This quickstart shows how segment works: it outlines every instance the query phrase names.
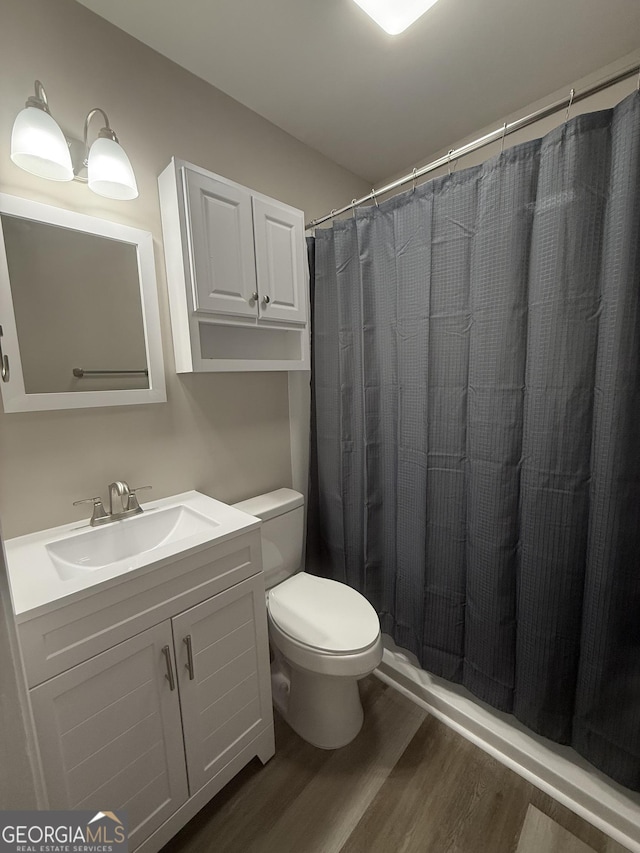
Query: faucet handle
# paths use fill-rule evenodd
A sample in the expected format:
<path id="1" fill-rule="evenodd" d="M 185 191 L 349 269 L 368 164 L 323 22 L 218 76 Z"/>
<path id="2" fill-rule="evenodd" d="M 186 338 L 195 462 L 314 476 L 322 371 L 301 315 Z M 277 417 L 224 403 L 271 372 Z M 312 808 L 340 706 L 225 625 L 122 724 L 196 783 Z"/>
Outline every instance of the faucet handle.
<path id="1" fill-rule="evenodd" d="M 86 503 L 93 503 L 93 509 L 90 523 L 93 527 L 97 523 L 99 519 L 103 519 L 108 517 L 108 514 L 105 510 L 100 496 L 96 496 L 90 498 L 78 500 L 73 502 L 73 506 L 77 506 Z"/>
<path id="2" fill-rule="evenodd" d="M 128 500 L 127 511 L 143 512 L 142 508 L 140 507 L 136 493 L 142 490 L 152 489 L 152 485 L 145 485 L 145 486 L 134 488 L 129 488 L 129 496 Z"/>

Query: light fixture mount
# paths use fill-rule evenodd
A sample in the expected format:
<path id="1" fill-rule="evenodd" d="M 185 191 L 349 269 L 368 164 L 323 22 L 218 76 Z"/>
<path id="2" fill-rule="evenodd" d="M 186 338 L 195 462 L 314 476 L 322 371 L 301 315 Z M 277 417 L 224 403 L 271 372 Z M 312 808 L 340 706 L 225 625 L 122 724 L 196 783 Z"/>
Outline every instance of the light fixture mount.
<path id="1" fill-rule="evenodd" d="M 88 131 L 90 122 L 94 115 L 100 112 L 106 125 L 98 132 L 98 138 L 107 138 L 119 144 L 118 138 L 110 125 L 108 117 L 104 110 L 98 107 L 96 107 L 89 111 L 84 123 L 84 143 L 87 147 Z"/>
<path id="2" fill-rule="evenodd" d="M 49 114 L 50 114 L 46 93 L 42 84 L 39 80 L 35 80 L 34 86 L 35 88 L 35 94 L 28 97 L 27 101 L 25 103 L 25 108 L 32 107 L 40 109 Z"/>
<path id="3" fill-rule="evenodd" d="M 115 142 L 120 143 L 114 131 L 109 127 L 103 127 L 98 134 L 98 138 L 105 138 L 110 139 Z"/>

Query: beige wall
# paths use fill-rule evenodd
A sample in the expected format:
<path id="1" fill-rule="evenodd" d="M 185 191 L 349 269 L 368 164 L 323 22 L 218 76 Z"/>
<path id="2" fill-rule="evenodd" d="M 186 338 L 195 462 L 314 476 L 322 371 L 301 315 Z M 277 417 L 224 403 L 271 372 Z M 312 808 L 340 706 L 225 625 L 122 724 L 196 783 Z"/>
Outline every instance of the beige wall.
<path id="1" fill-rule="evenodd" d="M 0 191 L 148 230 L 154 234 L 168 394 L 167 404 L 70 411 L 0 415 L 0 510 L 5 536 L 9 537 L 83 517 L 87 509 L 72 509 L 72 500 L 103 493 L 111 480 L 124 478 L 133 485 L 153 484 L 153 498 L 195 488 L 229 502 L 292 482 L 287 374 L 265 373 L 176 376 L 173 361 L 156 179 L 173 154 L 305 210 L 307 220 L 367 191 L 366 184 L 212 87 L 162 57 L 71 0 L 2 0 L 0 35 Z M 53 115 L 69 135 L 80 136 L 85 115 L 93 106 L 103 107 L 135 167 L 141 197 L 130 203 L 101 199 L 79 183 L 59 184 L 32 177 L 9 162 L 11 123 L 32 91 L 35 77 L 44 83 Z"/>
<path id="2" fill-rule="evenodd" d="M 559 90 L 531 104 L 525 105 L 517 112 L 500 118 L 462 139 L 452 140 L 448 148 L 438 151 L 427 152 L 418 164 L 410 164 L 380 183 L 381 186 L 411 173 L 414 167 L 419 168 L 446 155 L 449 150 L 458 148 L 487 134 L 507 123 L 531 114 L 555 102 L 568 97 L 570 88 L 574 88 L 579 93 L 624 69 L 640 64 L 640 48 L 603 68 L 598 69 L 587 76 L 573 82 L 564 90 Z M 609 108 L 614 106 L 638 87 L 638 77 L 634 76 L 605 90 L 578 102 L 571 107 L 570 116 Z M 520 143 L 542 137 L 565 120 L 567 110 L 562 110 L 554 114 L 506 137 L 504 143 L 505 149 Z M 480 164 L 499 153 L 502 146 L 501 141 L 497 141 L 465 156 L 451 165 L 451 169 L 461 169 Z M 447 173 L 447 165 L 432 172 L 419 182 L 421 183 Z M 406 186 L 408 190 L 411 186 L 410 181 Z"/>

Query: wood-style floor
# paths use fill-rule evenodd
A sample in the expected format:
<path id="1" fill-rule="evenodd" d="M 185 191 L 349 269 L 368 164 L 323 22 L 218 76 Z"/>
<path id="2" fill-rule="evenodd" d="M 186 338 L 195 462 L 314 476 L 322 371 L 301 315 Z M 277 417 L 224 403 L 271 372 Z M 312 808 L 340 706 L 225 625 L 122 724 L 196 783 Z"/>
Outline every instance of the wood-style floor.
<path id="1" fill-rule="evenodd" d="M 587 853 L 625 853 L 624 848 L 543 793 L 387 685 L 372 676 L 360 683 L 366 719 L 359 736 L 348 747 L 330 752 L 314 748 L 299 738 L 282 720 L 276 717 L 276 754 L 265 767 L 254 760 L 163 849 L 163 853 L 335 853 Z"/>

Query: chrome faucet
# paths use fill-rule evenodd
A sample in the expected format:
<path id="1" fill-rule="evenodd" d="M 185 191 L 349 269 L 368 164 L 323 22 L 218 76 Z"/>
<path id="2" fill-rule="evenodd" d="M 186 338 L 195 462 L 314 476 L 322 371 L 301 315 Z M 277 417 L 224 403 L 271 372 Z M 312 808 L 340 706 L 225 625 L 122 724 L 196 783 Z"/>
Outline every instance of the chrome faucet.
<path id="1" fill-rule="evenodd" d="M 98 496 L 73 502 L 74 506 L 86 503 L 93 503 L 93 510 L 90 522 L 90 526 L 99 526 L 140 514 L 143 510 L 138 501 L 136 492 L 153 488 L 149 485 L 131 489 L 125 481 L 114 481 L 108 486 L 109 500 L 109 513 L 105 510 L 101 497 Z"/>
<path id="2" fill-rule="evenodd" d="M 131 492 L 127 483 L 123 481 L 115 481 L 108 485 L 109 501 L 109 516 L 121 516 L 129 510 L 128 502 Z M 114 498 L 118 504 L 118 508 L 117 512 L 115 511 Z"/>

